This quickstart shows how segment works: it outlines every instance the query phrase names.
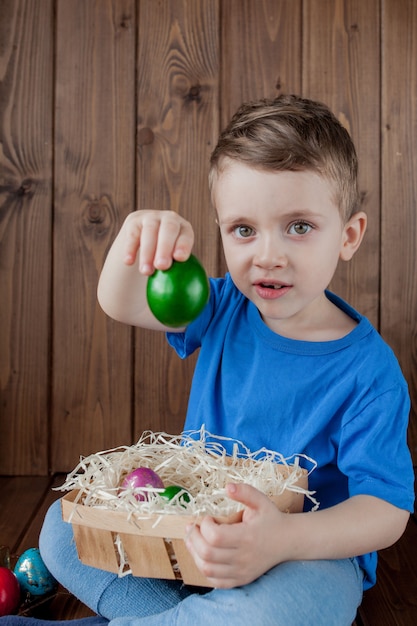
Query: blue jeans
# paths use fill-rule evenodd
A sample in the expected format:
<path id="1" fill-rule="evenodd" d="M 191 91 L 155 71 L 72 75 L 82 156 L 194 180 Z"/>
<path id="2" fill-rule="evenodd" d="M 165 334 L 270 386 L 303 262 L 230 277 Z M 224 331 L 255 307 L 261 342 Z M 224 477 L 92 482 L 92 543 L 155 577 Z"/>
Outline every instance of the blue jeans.
<path id="1" fill-rule="evenodd" d="M 304 626 L 309 623 L 318 626 L 350 626 L 355 619 L 357 608 L 361 602 L 363 575 L 355 559 L 287 562 L 275 567 L 253 582 L 245 586 L 227 590 L 217 589 L 201 592 L 192 587 L 186 587 L 179 581 L 139 578 L 130 575 L 120 578 L 116 575 L 84 565 L 78 560 L 71 525 L 62 521 L 59 501 L 50 507 L 45 519 L 40 538 L 40 548 L 42 556 L 47 566 L 60 583 L 98 614 L 111 621 L 109 626 L 235 626 Z"/>

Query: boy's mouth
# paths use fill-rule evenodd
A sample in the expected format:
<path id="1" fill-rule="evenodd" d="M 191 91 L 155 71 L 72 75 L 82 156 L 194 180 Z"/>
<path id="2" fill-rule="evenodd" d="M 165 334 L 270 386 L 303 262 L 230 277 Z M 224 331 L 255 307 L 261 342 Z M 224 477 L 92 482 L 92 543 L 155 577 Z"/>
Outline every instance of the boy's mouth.
<path id="1" fill-rule="evenodd" d="M 263 299 L 273 299 L 286 294 L 291 288 L 291 286 L 287 284 L 275 282 L 265 281 L 256 281 L 254 285 L 256 291 L 259 297 Z"/>
<path id="2" fill-rule="evenodd" d="M 286 286 L 285 285 L 277 284 L 273 284 L 261 282 L 262 283 L 257 283 L 263 288 L 279 290 L 277 289 L 281 289 Z"/>
<path id="3" fill-rule="evenodd" d="M 268 279 L 258 279 L 254 281 L 256 287 L 266 288 L 271 289 L 280 289 L 290 286 L 286 283 L 284 283 L 275 279 L 270 279 L 266 278 Z"/>

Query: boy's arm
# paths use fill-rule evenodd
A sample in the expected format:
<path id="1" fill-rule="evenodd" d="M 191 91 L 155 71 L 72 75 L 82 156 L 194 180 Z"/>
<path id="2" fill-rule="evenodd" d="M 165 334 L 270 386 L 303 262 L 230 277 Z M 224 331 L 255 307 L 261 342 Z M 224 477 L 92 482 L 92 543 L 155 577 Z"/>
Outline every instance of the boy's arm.
<path id="1" fill-rule="evenodd" d="M 173 260 L 184 261 L 189 257 L 194 241 L 194 234 L 190 224 L 173 211 L 136 211 L 127 217 L 108 254 L 98 283 L 98 300 L 104 311 L 112 318 L 130 325 L 139 326 L 157 330 L 169 330 L 158 322 L 149 309 L 146 297 L 146 288 L 148 277 L 157 269 L 169 269 Z"/>
<path id="2" fill-rule="evenodd" d="M 356 495 L 337 505 L 311 514 L 305 514 L 295 521 L 292 531 L 292 548 L 293 558 L 323 559 L 330 558 L 347 558 L 379 550 L 388 547 L 397 541 L 403 533 L 410 515 L 408 511 L 399 508 L 386 501 L 374 496 L 364 495 Z M 301 540 L 297 533 L 308 533 Z M 305 553 L 305 557 L 300 556 Z"/>
<path id="3" fill-rule="evenodd" d="M 408 512 L 376 497 L 365 495 L 355 496 L 335 506 L 312 513 L 287 514 L 280 512 L 266 496 L 249 485 L 228 485 L 229 496 L 246 505 L 241 522 L 234 524 L 218 524 L 210 517 L 205 518 L 200 526 L 190 529 L 187 544 L 200 570 L 216 587 L 227 588 L 248 584 L 280 562 L 295 560 L 343 559 L 378 550 L 393 544 L 403 533 L 409 516 Z"/>

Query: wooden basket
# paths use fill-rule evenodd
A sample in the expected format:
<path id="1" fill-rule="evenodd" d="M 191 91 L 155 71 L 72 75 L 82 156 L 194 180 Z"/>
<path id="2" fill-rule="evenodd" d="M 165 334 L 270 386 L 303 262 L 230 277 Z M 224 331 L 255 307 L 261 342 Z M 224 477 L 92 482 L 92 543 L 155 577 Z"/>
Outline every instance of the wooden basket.
<path id="1" fill-rule="evenodd" d="M 120 574 L 121 565 L 120 554 L 116 544 L 116 540 L 121 543 L 133 576 L 169 579 L 182 579 L 185 584 L 207 587 L 212 587 L 210 583 L 199 571 L 185 545 L 186 528 L 188 524 L 198 523 L 202 520 L 189 515 L 139 515 L 129 519 L 126 512 L 107 510 L 74 503 L 79 491 L 71 491 L 61 499 L 63 520 L 72 524 L 78 555 L 83 564 Z M 280 510 L 289 513 L 302 512 L 304 502 L 304 494 L 284 489 L 283 494 L 271 498 Z M 305 470 L 295 484 L 303 489 L 308 488 L 308 473 Z M 235 523 L 241 514 L 237 513 L 226 518 L 216 518 L 219 522 Z M 290 467 L 277 465 L 277 471 L 288 474 Z"/>

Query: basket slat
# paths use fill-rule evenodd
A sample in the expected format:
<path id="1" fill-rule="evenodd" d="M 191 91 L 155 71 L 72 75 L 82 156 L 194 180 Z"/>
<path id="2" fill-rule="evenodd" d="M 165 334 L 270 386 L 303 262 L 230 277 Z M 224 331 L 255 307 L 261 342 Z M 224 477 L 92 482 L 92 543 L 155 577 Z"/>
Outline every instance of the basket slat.
<path id="1" fill-rule="evenodd" d="M 173 570 L 170 558 L 167 552 L 166 546 L 163 538 L 159 537 L 132 535 L 133 534 L 121 534 L 120 537 L 133 575 L 144 577 L 155 578 L 176 579 L 175 574 Z"/>
<path id="2" fill-rule="evenodd" d="M 79 557 L 82 562 L 86 564 L 100 569 L 104 569 L 118 574 L 119 568 L 119 563 L 114 542 L 114 536 L 111 531 L 99 529 L 94 529 L 78 524 L 73 525 L 74 536 Z"/>
<path id="3" fill-rule="evenodd" d="M 173 539 L 172 542 L 174 552 L 178 562 L 179 569 L 183 583 L 193 585 L 204 587 L 211 587 L 213 586 L 198 569 L 183 540 Z"/>

